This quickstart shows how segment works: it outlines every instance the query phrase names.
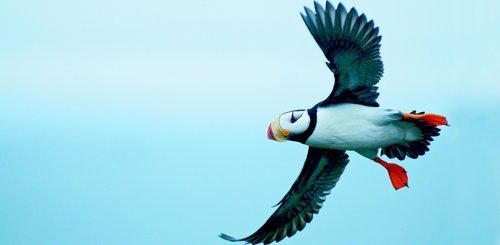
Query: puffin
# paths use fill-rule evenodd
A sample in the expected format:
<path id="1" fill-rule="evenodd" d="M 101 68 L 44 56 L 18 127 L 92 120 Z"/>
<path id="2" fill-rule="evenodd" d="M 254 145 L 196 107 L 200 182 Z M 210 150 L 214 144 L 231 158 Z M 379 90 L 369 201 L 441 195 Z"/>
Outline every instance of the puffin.
<path id="1" fill-rule="evenodd" d="M 313 219 L 313 215 L 318 213 L 326 197 L 335 186 L 349 161 L 346 151 L 355 152 L 380 165 L 387 170 L 391 184 L 396 190 L 408 186 L 407 171 L 398 164 L 385 162 L 381 157 L 396 158 L 403 161 L 407 157 L 415 159 L 429 151 L 430 142 L 441 132 L 438 126 L 449 125 L 445 116 L 414 111 L 408 112 L 380 107 L 376 100 L 379 96 L 377 84 L 383 73 L 383 65 L 380 54 L 381 40 L 378 27 L 363 14 L 359 15 L 354 7 L 347 11 L 341 2 L 336 8 L 328 0 L 324 9 L 318 2 L 314 2 L 314 11 L 306 7 L 301 15 L 309 31 L 327 59 L 326 64 L 334 76 L 333 89 L 327 98 L 308 109 L 294 110 L 280 114 L 268 125 L 267 138 L 278 142 L 295 141 L 308 146 L 308 151 L 302 170 L 290 189 L 276 206 L 279 206 L 266 222 L 254 233 L 244 238 L 238 239 L 222 233 L 220 237 L 229 241 L 242 241 L 252 244 L 279 242 L 286 237 L 290 237 L 302 230 Z"/>

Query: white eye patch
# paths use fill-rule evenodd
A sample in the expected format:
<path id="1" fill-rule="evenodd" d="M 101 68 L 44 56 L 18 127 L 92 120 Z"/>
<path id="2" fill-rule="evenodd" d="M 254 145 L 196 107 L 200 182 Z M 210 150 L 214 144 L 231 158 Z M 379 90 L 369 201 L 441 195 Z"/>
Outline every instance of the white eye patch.
<path id="1" fill-rule="evenodd" d="M 308 128 L 310 121 L 309 117 L 307 113 L 305 113 L 305 110 L 295 110 L 297 111 L 292 111 L 282 114 L 280 117 L 279 124 L 280 122 L 280 127 L 287 130 L 293 135 L 302 133 Z"/>

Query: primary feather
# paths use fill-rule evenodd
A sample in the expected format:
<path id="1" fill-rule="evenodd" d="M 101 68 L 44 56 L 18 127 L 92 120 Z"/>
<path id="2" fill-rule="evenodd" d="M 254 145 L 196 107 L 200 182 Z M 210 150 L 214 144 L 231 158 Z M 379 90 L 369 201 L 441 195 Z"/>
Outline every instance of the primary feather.
<path id="1" fill-rule="evenodd" d="M 291 237 L 298 231 L 302 230 L 306 224 L 312 221 L 313 215 L 318 213 L 331 189 L 335 186 L 349 161 L 348 156 L 345 151 L 324 149 L 309 147 L 308 154 L 302 170 L 297 179 L 282 200 L 278 203 L 279 207 L 265 223 L 265 224 L 254 233 L 246 238 L 236 239 L 225 234 L 220 235 L 221 238 L 231 241 L 245 241 L 252 244 L 262 243 L 268 244 L 274 241 L 278 242 L 287 236 Z"/>
<path id="2" fill-rule="evenodd" d="M 334 88 L 328 98 L 322 103 L 326 104 L 350 102 L 354 102 L 370 106 L 379 106 L 375 100 L 378 96 L 377 89 L 374 85 L 379 81 L 383 73 L 383 65 L 380 55 L 380 44 L 381 38 L 378 27 L 374 27 L 374 23 L 371 19 L 368 23 L 365 15 L 358 16 L 357 12 L 354 7 L 348 12 L 340 2 L 336 9 L 330 2 L 326 2 L 326 9 L 323 9 L 321 5 L 315 2 L 315 12 L 305 6 L 305 13 L 301 15 L 308 29 L 328 60 L 327 65 L 334 74 L 335 80 Z"/>

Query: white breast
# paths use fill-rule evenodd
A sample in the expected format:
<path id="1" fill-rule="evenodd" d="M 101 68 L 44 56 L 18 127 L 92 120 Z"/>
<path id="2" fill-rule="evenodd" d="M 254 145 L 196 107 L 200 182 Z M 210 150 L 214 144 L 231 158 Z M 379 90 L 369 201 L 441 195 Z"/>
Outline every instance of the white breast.
<path id="1" fill-rule="evenodd" d="M 398 111 L 365 106 L 356 104 L 346 104 L 333 105 L 322 108 L 318 108 L 317 115 L 317 124 L 313 133 L 306 142 L 307 145 L 317 147 L 344 150 L 376 149 L 390 145 L 404 140 L 407 133 L 408 123 L 400 122 L 401 117 L 401 113 Z"/>

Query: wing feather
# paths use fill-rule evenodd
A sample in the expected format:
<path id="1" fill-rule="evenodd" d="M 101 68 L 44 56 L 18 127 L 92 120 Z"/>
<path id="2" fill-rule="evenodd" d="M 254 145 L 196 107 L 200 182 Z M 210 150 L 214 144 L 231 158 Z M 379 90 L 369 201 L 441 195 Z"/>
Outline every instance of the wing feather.
<path id="1" fill-rule="evenodd" d="M 266 222 L 256 232 L 249 236 L 241 239 L 236 239 L 230 236 L 223 234 L 220 235 L 221 238 L 231 241 L 245 241 L 252 244 L 262 243 L 267 244 L 280 241 L 286 237 L 291 237 L 298 231 L 303 230 L 307 223 L 311 222 L 314 214 L 318 213 L 331 189 L 335 186 L 349 161 L 348 156 L 345 151 L 322 149 L 310 147 L 308 153 L 303 169 L 294 183 L 291 188 L 279 203 L 279 206 Z"/>
<path id="2" fill-rule="evenodd" d="M 315 12 L 305 6 L 305 14 L 301 14 L 305 23 L 313 37 L 325 55 L 328 61 L 327 64 L 334 74 L 335 82 L 332 92 L 321 104 L 321 105 L 349 102 L 363 104 L 371 106 L 378 106 L 376 100 L 378 96 L 377 92 L 370 89 L 363 90 L 368 94 L 358 101 L 352 95 L 353 91 L 361 87 L 366 87 L 370 88 L 377 84 L 383 74 L 383 65 L 380 55 L 380 45 L 381 37 L 379 34 L 379 28 L 375 26 L 373 20 L 368 20 L 364 14 L 358 15 L 357 11 L 353 8 L 348 12 L 340 2 L 336 9 L 328 0 L 325 9 L 316 1 L 314 5 Z"/>

